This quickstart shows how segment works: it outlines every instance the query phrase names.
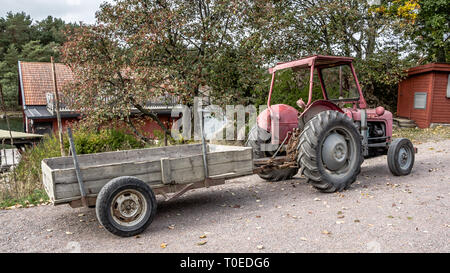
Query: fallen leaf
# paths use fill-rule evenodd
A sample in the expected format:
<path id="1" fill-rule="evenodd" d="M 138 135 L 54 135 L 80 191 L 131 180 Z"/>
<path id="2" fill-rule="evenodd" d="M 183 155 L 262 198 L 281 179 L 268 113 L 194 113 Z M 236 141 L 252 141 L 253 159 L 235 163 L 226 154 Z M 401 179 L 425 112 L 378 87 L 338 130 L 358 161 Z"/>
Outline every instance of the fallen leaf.
<path id="1" fill-rule="evenodd" d="M 317 198 L 314 198 L 314 201 L 320 201 L 322 199 Z"/>
<path id="2" fill-rule="evenodd" d="M 259 250 L 264 249 L 264 246 L 262 245 L 257 245 L 257 249 L 261 249 Z"/>
<path id="3" fill-rule="evenodd" d="M 324 230 L 323 229 L 322 234 L 325 234 L 328 235 L 332 233 L 326 230 Z"/>
<path id="4" fill-rule="evenodd" d="M 85 215 L 86 214 L 80 213 L 82 214 L 78 214 L 78 217 L 81 217 Z"/>
<path id="5" fill-rule="evenodd" d="M 359 223 L 361 221 L 357 219 L 354 220 L 355 223 Z"/>
<path id="6" fill-rule="evenodd" d="M 208 242 L 206 241 L 200 241 L 202 242 L 198 242 L 197 245 L 202 246 L 200 245 L 204 245 Z"/>
<path id="7" fill-rule="evenodd" d="M 166 243 L 161 243 L 160 247 L 162 248 L 166 248 L 168 244 Z"/>
<path id="8" fill-rule="evenodd" d="M 303 237 L 300 237 L 300 240 L 305 241 L 307 241 L 307 238 Z"/>
<path id="9" fill-rule="evenodd" d="M 73 233 L 68 231 L 64 232 L 68 235 L 72 235 Z"/>
<path id="10" fill-rule="evenodd" d="M 207 235 L 205 234 L 198 237 L 201 239 L 203 239 L 207 237 Z"/>

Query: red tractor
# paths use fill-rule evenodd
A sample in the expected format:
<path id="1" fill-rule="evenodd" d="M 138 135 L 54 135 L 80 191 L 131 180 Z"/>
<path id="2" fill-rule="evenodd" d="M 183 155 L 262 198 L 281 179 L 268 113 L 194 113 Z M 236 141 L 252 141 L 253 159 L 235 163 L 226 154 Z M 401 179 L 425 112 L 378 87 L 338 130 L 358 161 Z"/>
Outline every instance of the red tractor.
<path id="1" fill-rule="evenodd" d="M 393 121 L 392 114 L 381 106 L 374 109 L 368 109 L 352 63 L 354 58 L 317 55 L 290 62 L 281 63 L 269 69 L 272 79 L 266 109 L 258 115 L 256 126 L 251 129 L 246 145 L 253 147 L 255 160 L 269 157 L 271 163 L 276 161 L 278 155 L 285 153 L 281 163 L 269 164 L 265 161 L 265 165 L 259 173 L 260 177 L 269 181 L 276 181 L 290 179 L 300 171 L 314 187 L 324 192 L 334 192 L 346 189 L 354 182 L 361 169 L 364 158 L 387 154 L 388 165 L 391 172 L 396 176 L 409 174 L 413 166 L 416 150 L 408 139 L 403 138 L 392 140 L 392 129 Z M 302 111 L 285 104 L 270 105 L 277 70 L 290 69 L 297 73 L 303 72 L 309 79 L 309 96 L 306 104 L 300 97 L 296 104 Z M 319 83 L 323 99 L 312 101 L 314 81 Z"/>

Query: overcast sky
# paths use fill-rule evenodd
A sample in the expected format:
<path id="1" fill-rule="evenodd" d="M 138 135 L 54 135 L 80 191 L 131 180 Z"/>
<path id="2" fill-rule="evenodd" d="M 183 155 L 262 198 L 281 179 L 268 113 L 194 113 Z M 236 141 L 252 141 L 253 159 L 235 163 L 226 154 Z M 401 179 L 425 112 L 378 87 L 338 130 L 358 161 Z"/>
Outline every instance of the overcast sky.
<path id="1" fill-rule="evenodd" d="M 77 22 L 82 21 L 91 24 L 95 22 L 95 12 L 98 10 L 101 3 L 105 2 L 105 0 L 0 0 L 0 17 L 4 17 L 9 11 L 15 12 L 14 13 L 23 11 L 30 15 L 33 20 L 41 20 L 50 15 L 57 18 L 60 18 L 67 22 Z M 111 3 L 111 0 L 107 1 Z"/>

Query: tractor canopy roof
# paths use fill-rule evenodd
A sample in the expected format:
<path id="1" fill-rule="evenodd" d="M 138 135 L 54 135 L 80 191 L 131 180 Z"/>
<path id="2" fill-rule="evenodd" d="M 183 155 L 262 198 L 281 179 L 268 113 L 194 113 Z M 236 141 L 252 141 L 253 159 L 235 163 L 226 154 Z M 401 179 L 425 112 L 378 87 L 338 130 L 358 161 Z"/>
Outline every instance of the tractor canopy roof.
<path id="1" fill-rule="evenodd" d="M 279 63 L 275 66 L 273 68 L 269 68 L 269 73 L 273 73 L 279 70 L 289 68 L 293 68 L 296 70 L 307 68 L 313 65 L 317 68 L 322 68 L 331 67 L 344 64 L 349 64 L 353 61 L 353 57 L 330 56 L 318 55 L 309 56 L 298 60 L 283 63 Z"/>

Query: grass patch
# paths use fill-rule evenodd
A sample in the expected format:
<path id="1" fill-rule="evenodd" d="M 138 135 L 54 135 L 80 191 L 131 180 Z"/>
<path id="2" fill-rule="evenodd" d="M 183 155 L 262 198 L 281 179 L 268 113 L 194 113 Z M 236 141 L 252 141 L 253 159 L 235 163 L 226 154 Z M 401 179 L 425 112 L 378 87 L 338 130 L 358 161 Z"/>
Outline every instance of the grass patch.
<path id="1" fill-rule="evenodd" d="M 393 134 L 393 138 L 407 138 L 411 140 L 415 144 L 419 144 L 423 142 L 444 140 L 450 139 L 450 126 L 437 126 L 433 128 L 420 129 L 418 128 L 398 128 L 394 129 Z"/>
<path id="2" fill-rule="evenodd" d="M 39 204 L 48 203 L 49 199 L 44 189 L 36 189 L 29 195 L 25 197 L 21 198 L 12 198 L 14 197 L 7 198 L 0 200 L 0 209 L 5 209 L 9 207 L 15 206 L 19 208 L 22 207 L 26 207 L 35 206 Z"/>

